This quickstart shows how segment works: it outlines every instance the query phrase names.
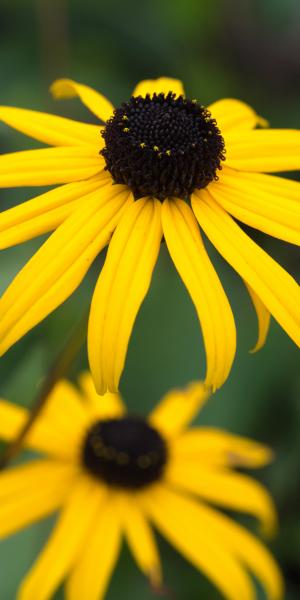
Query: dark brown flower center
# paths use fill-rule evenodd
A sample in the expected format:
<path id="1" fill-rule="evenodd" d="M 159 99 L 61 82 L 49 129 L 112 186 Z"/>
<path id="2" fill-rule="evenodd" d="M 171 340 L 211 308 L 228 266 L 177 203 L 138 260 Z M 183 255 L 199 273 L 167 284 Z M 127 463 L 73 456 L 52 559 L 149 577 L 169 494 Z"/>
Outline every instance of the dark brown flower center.
<path id="1" fill-rule="evenodd" d="M 163 472 L 167 459 L 167 450 L 166 445 L 160 434 L 144 420 L 138 417 L 128 416 L 123 418 L 103 420 L 95 423 L 88 432 L 84 442 L 82 456 L 83 463 L 88 471 L 101 480 L 111 486 L 136 489 L 141 488 L 159 479 Z"/>
<path id="2" fill-rule="evenodd" d="M 127 184 L 132 190 L 135 197 L 153 196 L 162 200 L 167 197 L 175 196 L 187 199 L 194 189 L 206 187 L 212 180 L 217 179 L 217 172 L 221 167 L 221 162 L 225 160 L 224 141 L 214 119 L 206 108 L 181 96 L 177 97 L 170 92 L 166 95 L 161 94 L 133 97 L 116 109 L 112 118 L 108 121 L 102 134 L 106 144 L 101 153 L 105 159 L 107 168 L 116 183 Z"/>

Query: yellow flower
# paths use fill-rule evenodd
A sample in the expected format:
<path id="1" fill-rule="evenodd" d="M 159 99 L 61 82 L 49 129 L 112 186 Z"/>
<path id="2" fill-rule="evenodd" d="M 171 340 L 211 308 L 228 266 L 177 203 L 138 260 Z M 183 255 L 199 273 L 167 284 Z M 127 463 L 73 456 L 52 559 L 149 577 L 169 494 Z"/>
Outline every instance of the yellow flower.
<path id="1" fill-rule="evenodd" d="M 147 292 L 163 236 L 174 263 L 194 302 L 202 329 L 207 361 L 206 383 L 215 389 L 224 382 L 230 370 L 236 349 L 235 325 L 229 302 L 202 242 L 199 225 L 221 254 L 245 281 L 257 313 L 259 325 L 258 349 L 265 342 L 271 313 L 294 341 L 300 346 L 299 287 L 292 277 L 257 245 L 236 223 L 235 218 L 266 233 L 295 244 L 300 242 L 300 183 L 262 173 L 300 169 L 300 132 L 292 130 L 272 130 L 255 128 L 265 123 L 249 106 L 237 100 L 227 99 L 216 102 L 206 109 L 194 100 L 185 99 L 182 84 L 176 80 L 163 78 L 138 84 L 131 99 L 116 110 L 108 100 L 94 90 L 70 80 L 56 80 L 51 89 L 56 98 L 79 97 L 103 124 L 85 124 L 43 113 L 0 106 L 0 119 L 20 131 L 54 147 L 13 153 L 0 156 L 0 187 L 65 184 L 0 214 L 0 248 L 5 248 L 50 231 L 56 230 L 12 282 L 0 301 L 0 354 L 4 352 L 66 299 L 79 285 L 96 256 L 109 243 L 108 254 L 93 297 L 89 325 L 88 344 L 90 365 L 98 392 L 117 391 L 132 328 L 139 308 Z"/>
<path id="2" fill-rule="evenodd" d="M 189 423 L 207 399 L 207 387 L 200 382 L 191 384 L 184 390 L 175 390 L 166 395 L 146 420 L 140 417 L 128 415 L 119 395 L 107 393 L 101 398 L 96 394 L 91 376 L 86 372 L 80 377 L 81 393 L 66 381 L 59 382 L 50 397 L 42 415 L 28 435 L 27 447 L 49 455 L 12 468 L 0 475 L 0 537 L 4 537 L 59 509 L 59 515 L 52 535 L 20 587 L 16 600 L 48 600 L 64 579 L 67 600 L 99 600 L 103 598 L 118 556 L 122 535 L 126 539 L 137 564 L 154 586 L 160 586 L 162 578 L 159 555 L 151 523 L 158 529 L 181 554 L 208 577 L 228 600 L 255 600 L 255 591 L 249 572 L 254 574 L 264 587 L 268 598 L 278 600 L 282 595 L 282 580 L 277 566 L 267 549 L 251 533 L 224 514 L 209 506 L 208 502 L 255 516 L 259 519 L 265 531 L 271 532 L 276 524 L 276 517 L 272 501 L 264 488 L 249 477 L 233 470 L 234 466 L 257 468 L 270 461 L 270 450 L 258 443 L 212 428 L 188 428 Z M 0 436 L 11 441 L 27 417 L 27 411 L 1 400 L 0 407 Z"/>

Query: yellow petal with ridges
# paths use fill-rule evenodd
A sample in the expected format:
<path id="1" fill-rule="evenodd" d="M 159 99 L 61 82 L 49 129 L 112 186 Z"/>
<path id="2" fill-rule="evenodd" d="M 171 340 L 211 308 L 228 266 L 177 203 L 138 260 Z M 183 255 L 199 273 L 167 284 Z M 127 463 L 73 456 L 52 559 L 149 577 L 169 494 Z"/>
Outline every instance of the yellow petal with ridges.
<path id="1" fill-rule="evenodd" d="M 161 203 L 157 200 L 152 200 L 145 198 L 137 201 L 126 211 L 111 241 L 104 266 L 96 287 L 92 302 L 89 322 L 88 343 L 89 362 L 97 391 L 102 394 L 108 389 L 113 392 L 117 391 L 121 374 L 123 369 L 130 336 L 137 313 L 150 285 L 152 275 L 159 251 L 162 234 L 161 221 Z"/>
<path id="2" fill-rule="evenodd" d="M 198 503 L 191 499 L 182 496 L 164 486 L 160 485 L 148 491 L 139 499 L 149 517 L 170 543 L 188 560 L 198 569 L 206 575 L 224 596 L 228 600 L 255 600 L 255 593 L 250 579 L 244 568 L 230 550 L 226 541 L 220 538 L 218 534 L 210 529 Z"/>
<path id="3" fill-rule="evenodd" d="M 73 466 L 56 461 L 44 460 L 36 460 L 31 463 L 11 468 L 1 474 L 0 483 L 0 540 L 49 515 L 61 506 L 73 485 L 75 473 Z"/>
<path id="4" fill-rule="evenodd" d="M 101 187 L 109 181 L 109 177 L 104 173 L 85 181 L 67 184 L 56 188 L 19 205 L 0 213 L 0 250 L 23 242 L 53 230 L 63 223 L 72 213 L 84 203 L 89 201 L 89 194 L 98 189 L 100 194 Z"/>
<path id="5" fill-rule="evenodd" d="M 100 419 L 114 418 L 121 417 L 126 412 L 126 408 L 119 393 L 115 393 L 107 392 L 101 396 L 97 394 L 93 380 L 89 371 L 80 374 L 79 381 L 85 400 L 84 405 L 89 414 L 91 414 Z"/>
<path id="6" fill-rule="evenodd" d="M 69 297 L 79 285 L 96 256 L 107 243 L 118 222 L 125 207 L 133 201 L 131 196 L 126 187 L 109 185 L 98 192 L 94 192 L 88 203 L 81 207 L 60 226 L 44 244 L 19 273 L 8 288 L 0 300 L 0 353 L 4 353 L 7 349 Z"/>
<path id="7" fill-rule="evenodd" d="M 273 535 L 277 525 L 277 520 L 275 508 L 272 500 L 264 487 L 253 479 L 243 474 L 235 473 L 227 469 L 223 469 L 209 468 L 208 466 L 195 462 L 190 462 L 188 458 L 182 459 L 179 455 L 177 460 L 173 460 L 167 468 L 165 477 L 167 482 L 171 485 L 188 492 L 199 495 L 202 499 L 216 504 L 231 510 L 235 510 L 249 514 L 255 517 L 260 521 L 263 532 L 267 535 Z"/>
<path id="8" fill-rule="evenodd" d="M 140 96 L 145 97 L 148 93 L 151 97 L 154 93 L 158 94 L 162 93 L 166 95 L 171 92 L 177 95 L 175 96 L 185 95 L 183 85 L 181 81 L 173 78 L 162 77 L 157 79 L 144 80 L 138 83 L 134 90 L 132 94 L 134 96 Z"/>
<path id="9" fill-rule="evenodd" d="M 78 83 L 70 79 L 59 79 L 54 81 L 50 87 L 50 91 L 55 99 L 67 99 L 77 97 L 79 97 L 83 104 L 94 114 L 101 120 L 105 122 L 113 115 L 114 107 L 110 101 L 104 96 L 98 92 L 86 85 Z"/>
<path id="10" fill-rule="evenodd" d="M 235 169 L 245 171 L 272 172 L 296 170 L 300 169 L 300 131 L 296 130 L 265 129 L 230 133 L 226 134 L 226 165 Z"/>
<path id="11" fill-rule="evenodd" d="M 150 579 L 151 583 L 154 587 L 161 585 L 162 579 L 161 567 L 158 549 L 152 529 L 138 504 L 136 495 L 122 494 L 122 501 L 123 508 L 122 515 L 122 527 L 130 549 L 135 559 L 137 564 L 145 575 Z"/>
<path id="12" fill-rule="evenodd" d="M 251 468 L 259 468 L 269 463 L 273 458 L 273 454 L 269 447 L 249 439 L 237 436 L 219 429 L 202 427 L 200 428 L 194 428 L 185 432 L 181 436 L 176 439 L 172 440 L 172 455 L 177 459 L 187 459 L 203 465 L 211 465 L 215 467 L 228 467 L 233 466 Z"/>
<path id="13" fill-rule="evenodd" d="M 103 170 L 104 163 L 102 158 L 99 156 L 98 149 L 91 146 L 79 146 L 77 147 L 64 147 L 48 148 L 9 153 L 0 155 L 0 188 L 10 187 L 31 186 L 44 186 L 83 180 L 93 176 Z"/>
<path id="14" fill-rule="evenodd" d="M 104 492 L 100 485 L 96 485 L 91 479 L 82 477 L 70 491 L 69 498 L 47 543 L 41 552 L 36 562 L 24 578 L 17 595 L 17 600 L 31 600 L 35 598 L 41 600 L 50 600 L 58 587 L 74 563 L 76 556 L 81 552 L 88 532 L 101 508 Z"/>
<path id="15" fill-rule="evenodd" d="M 216 119 L 218 127 L 220 128 L 221 132 L 246 130 L 251 129 L 259 125 L 263 127 L 268 125 L 267 121 L 255 113 L 255 112 L 248 104 L 236 99 L 227 98 L 216 101 L 207 107 L 214 119 Z"/>
<path id="16" fill-rule="evenodd" d="M 66 582 L 66 600 L 103 600 L 114 567 L 118 557 L 121 541 L 120 512 L 122 509 L 114 495 L 108 495 L 91 528 L 85 545 L 82 548 L 73 566 L 71 573 Z"/>
<path id="17" fill-rule="evenodd" d="M 205 383 L 215 389 L 221 386 L 227 378 L 231 368 L 236 348 L 236 333 L 233 315 L 227 298 L 217 275 L 206 252 L 196 220 L 189 206 L 182 200 L 169 199 L 164 201 L 162 208 L 162 216 L 163 230 L 167 246 L 174 264 L 187 288 L 195 306 L 202 330 L 206 354 L 207 370 Z"/>
<path id="18" fill-rule="evenodd" d="M 220 181 L 215 182 L 209 186 L 209 191 L 214 199 L 227 211 L 237 219 L 247 224 L 268 234 L 296 245 L 300 245 L 300 183 L 299 186 L 299 194 L 298 199 L 292 199 L 283 194 L 281 196 L 278 190 L 275 195 L 272 188 L 268 191 L 260 186 L 255 176 L 252 182 L 250 178 L 244 179 L 243 174 L 229 169 L 224 169 L 220 177 Z"/>
<path id="19" fill-rule="evenodd" d="M 251 287 L 245 282 L 246 287 L 250 296 L 254 308 L 257 316 L 258 326 L 258 336 L 256 344 L 250 352 L 254 353 L 261 349 L 264 345 L 269 331 L 270 325 L 270 313 L 266 307 Z"/>
<path id="20" fill-rule="evenodd" d="M 209 388 L 202 382 L 195 382 L 190 384 L 184 389 L 173 390 L 165 395 L 160 402 L 149 415 L 148 420 L 152 426 L 158 429 L 165 437 L 175 437 L 180 434 L 196 416 L 206 402 L 210 395 Z"/>
<path id="21" fill-rule="evenodd" d="M 100 149 L 103 147 L 104 141 L 101 135 L 99 126 L 79 122 L 69 119 L 47 113 L 12 107 L 0 106 L 0 120 L 17 130 L 43 143 L 55 146 L 76 146 L 84 144 L 94 145 Z"/>
<path id="22" fill-rule="evenodd" d="M 300 298 L 300 288 L 294 279 L 276 262 L 253 241 L 242 230 L 224 210 L 218 205 L 207 191 L 205 190 L 193 195 L 199 199 L 193 201 L 193 208 L 199 223 L 208 237 L 220 253 L 248 284 L 255 292 L 266 307 L 295 343 L 300 347 L 300 316 L 299 312 Z"/>

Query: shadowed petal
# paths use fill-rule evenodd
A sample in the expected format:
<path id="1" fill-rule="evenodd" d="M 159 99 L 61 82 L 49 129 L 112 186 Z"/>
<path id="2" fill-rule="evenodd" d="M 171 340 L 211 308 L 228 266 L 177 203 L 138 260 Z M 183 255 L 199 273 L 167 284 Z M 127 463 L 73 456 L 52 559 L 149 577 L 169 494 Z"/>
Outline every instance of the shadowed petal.
<path id="1" fill-rule="evenodd" d="M 297 345 L 300 346 L 300 315 L 299 311 L 300 299 L 300 288 L 294 279 L 276 262 L 253 241 L 242 230 L 233 220 L 213 199 L 207 190 L 203 190 L 199 193 L 194 194 L 193 209 L 200 225 L 208 237 L 220 253 L 252 288 L 265 306 Z"/>
<path id="2" fill-rule="evenodd" d="M 170 92 L 176 93 L 176 96 L 185 95 L 183 85 L 181 81 L 173 78 L 162 77 L 157 79 L 144 80 L 138 83 L 134 90 L 132 94 L 134 96 L 140 96 L 144 97 L 149 93 L 151 97 L 154 93 L 158 94 L 162 93 L 166 95 Z"/>
<path id="3" fill-rule="evenodd" d="M 216 389 L 222 385 L 230 372 L 236 349 L 236 333 L 233 315 L 227 298 L 217 275 L 206 252 L 195 217 L 187 204 L 181 200 L 170 199 L 164 201 L 162 208 L 162 216 L 163 230 L 167 246 L 175 266 L 188 290 L 194 303 L 202 329 L 206 353 L 207 367 L 206 384 Z"/>
<path id="4" fill-rule="evenodd" d="M 51 236 L 18 274 L 0 300 L 0 353 L 4 353 L 8 348 L 70 296 L 73 291 L 78 287 L 95 257 L 108 242 L 112 233 L 116 226 L 125 207 L 132 202 L 131 196 L 125 186 L 113 186 L 109 185 L 98 192 L 94 192 L 88 203 L 76 210 Z"/>
<path id="5" fill-rule="evenodd" d="M 79 97 L 83 104 L 102 121 L 106 121 L 113 115 L 114 108 L 110 101 L 101 94 L 93 89 L 83 84 L 78 83 L 70 79 L 58 79 L 51 84 L 50 91 L 55 99 L 65 99 Z"/>
<path id="6" fill-rule="evenodd" d="M 238 130 L 236 131 L 252 129 L 258 125 L 263 126 L 267 126 L 267 121 L 255 113 L 255 111 L 247 104 L 239 100 L 229 98 L 225 99 L 219 100 L 211 104 L 207 107 L 211 113 L 222 133 L 224 132 Z"/>
<path id="7" fill-rule="evenodd" d="M 110 243 L 105 263 L 94 293 L 91 308 L 88 336 L 88 348 L 90 365 L 97 391 L 102 394 L 108 389 L 113 392 L 118 390 L 119 379 L 123 370 L 128 345 L 132 329 L 137 313 L 150 285 L 152 275 L 159 251 L 162 234 L 161 221 L 161 203 L 156 200 L 150 200 L 145 198 L 137 201 L 126 211 Z"/>

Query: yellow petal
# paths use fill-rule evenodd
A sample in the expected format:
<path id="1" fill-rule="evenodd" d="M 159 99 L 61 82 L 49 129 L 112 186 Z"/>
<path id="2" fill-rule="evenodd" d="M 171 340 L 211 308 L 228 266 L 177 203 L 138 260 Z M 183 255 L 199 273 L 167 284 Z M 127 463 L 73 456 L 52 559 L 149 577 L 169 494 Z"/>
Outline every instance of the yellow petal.
<path id="1" fill-rule="evenodd" d="M 249 238 L 233 220 L 213 199 L 207 191 L 203 190 L 198 196 L 199 200 L 193 203 L 194 211 L 199 222 L 208 237 L 222 255 L 251 287 L 269 311 L 298 346 L 300 346 L 300 315 L 299 311 L 300 299 L 300 289 L 295 280 L 276 262 L 253 241 Z"/>
<path id="2" fill-rule="evenodd" d="M 83 84 L 77 83 L 70 79 L 59 79 L 54 81 L 50 88 L 50 91 L 55 99 L 65 99 L 79 97 L 83 104 L 102 121 L 106 121 L 113 115 L 114 108 L 110 101 L 101 94 L 93 89 Z"/>
<path id="3" fill-rule="evenodd" d="M 166 472 L 166 481 L 172 485 L 181 489 L 198 495 L 203 499 L 224 507 L 229 509 L 247 513 L 255 517 L 260 521 L 263 532 L 268 535 L 274 534 L 277 524 L 276 511 L 272 500 L 265 488 L 253 479 L 245 475 L 232 472 L 227 469 L 220 469 L 212 468 L 202 464 L 194 462 L 190 462 L 188 458 L 183 459 L 179 457 L 177 460 L 171 460 Z"/>
<path id="4" fill-rule="evenodd" d="M 267 121 L 255 113 L 255 111 L 247 104 L 239 100 L 229 98 L 217 101 L 209 105 L 208 109 L 211 113 L 212 117 L 216 119 L 218 126 L 223 134 L 223 132 L 238 130 L 237 131 L 252 129 L 257 126 L 267 126 Z"/>
<path id="5" fill-rule="evenodd" d="M 66 600 L 102 600 L 105 596 L 107 587 L 120 550 L 121 534 L 119 507 L 113 495 L 106 498 L 97 517 L 90 530 L 86 543 L 81 550 L 71 572 L 66 585 Z"/>
<path id="6" fill-rule="evenodd" d="M 68 429 L 66 427 L 58 426 L 57 419 L 50 415 L 50 406 L 52 398 L 56 395 L 56 390 L 48 399 L 45 407 L 40 417 L 34 423 L 30 429 L 23 442 L 23 446 L 57 457 L 65 459 L 73 459 L 77 449 L 77 445 L 80 438 L 83 434 L 84 420 L 82 424 L 80 433 L 76 427 L 71 427 L 71 423 L 69 420 Z M 0 401 L 0 438 L 6 441 L 10 442 L 15 439 L 26 423 L 29 417 L 29 412 L 25 409 L 1 400 Z M 63 398 L 60 395 L 60 404 Z"/>
<path id="7" fill-rule="evenodd" d="M 161 203 L 156 200 L 150 200 L 145 198 L 137 201 L 126 211 L 111 241 L 104 266 L 96 287 L 92 302 L 89 324 L 88 341 L 89 360 L 97 391 L 102 394 L 108 389 L 113 392 L 117 391 L 120 378 L 123 369 L 130 336 L 137 313 L 150 285 L 153 270 L 158 256 L 162 234 L 161 225 Z"/>
<path id="8" fill-rule="evenodd" d="M 210 395 L 209 390 L 205 384 L 201 382 L 195 382 L 190 384 L 184 389 L 180 389 L 174 390 L 165 395 L 161 401 L 149 415 L 148 420 L 152 426 L 158 429 L 167 437 L 176 437 L 195 417 L 202 407 L 206 402 Z"/>
<path id="9" fill-rule="evenodd" d="M 94 191 L 100 189 L 108 180 L 107 176 L 103 175 L 98 175 L 86 181 L 70 183 L 47 192 L 17 206 L 0 213 L 0 250 L 18 244 L 55 229 L 79 207 L 84 203 L 89 202 L 89 194 Z"/>
<path id="10" fill-rule="evenodd" d="M 94 145 L 100 149 L 104 145 L 99 126 L 87 124 L 46 113 L 12 107 L 0 106 L 0 120 L 19 131 L 35 139 L 47 144 L 55 146 L 69 146 L 86 144 L 90 145 Z"/>
<path id="11" fill-rule="evenodd" d="M 269 551 L 261 542 L 245 529 L 223 514 L 202 504 L 198 503 L 198 515 L 202 514 L 202 518 L 206 523 L 206 527 L 209 534 L 217 537 L 222 545 L 223 541 L 234 554 L 255 576 L 262 584 L 269 600 L 282 600 L 284 585 L 281 573 L 278 566 Z M 191 512 L 191 518 L 194 516 Z"/>
<path id="12" fill-rule="evenodd" d="M 226 134 L 226 165 L 236 169 L 247 171 L 270 172 L 295 170 L 300 169 L 300 131 L 294 130 L 283 130 L 268 129 L 264 130 L 256 130 Z"/>
<path id="13" fill-rule="evenodd" d="M 31 600 L 35 598 L 41 600 L 49 600 L 72 566 L 79 551 L 81 552 L 87 534 L 101 506 L 103 495 L 102 487 L 97 487 L 92 480 L 81 478 L 73 488 L 69 498 L 58 520 L 53 533 L 33 566 L 22 583 L 17 596 L 17 600 Z"/>
<path id="14" fill-rule="evenodd" d="M 254 353 L 261 349 L 265 343 L 269 331 L 270 325 L 270 313 L 257 295 L 251 287 L 245 282 L 246 286 L 254 307 L 257 316 L 258 326 L 258 338 L 256 344 L 250 352 Z"/>
<path id="15" fill-rule="evenodd" d="M 122 526 L 130 549 L 135 559 L 137 564 L 144 573 L 150 580 L 154 587 L 161 585 L 162 579 L 161 567 L 158 549 L 152 529 L 137 503 L 137 499 L 135 495 L 130 496 L 127 494 L 122 494 Z"/>
<path id="16" fill-rule="evenodd" d="M 157 79 L 144 80 L 137 84 L 133 92 L 132 96 L 140 96 L 145 97 L 148 93 L 152 96 L 155 92 L 157 94 L 162 93 L 166 95 L 170 92 L 173 92 L 176 96 L 185 95 L 183 86 L 181 81 L 177 79 L 171 78 L 162 77 Z"/>
<path id="17" fill-rule="evenodd" d="M 126 411 L 126 408 L 120 395 L 121 394 L 108 392 L 101 396 L 97 394 L 91 374 L 88 371 L 81 374 L 79 378 L 79 382 L 85 398 L 85 409 L 91 414 L 100 419 L 115 418 L 123 416 Z"/>
<path id="18" fill-rule="evenodd" d="M 172 441 L 172 455 L 179 459 L 187 459 L 196 461 L 203 465 L 221 466 L 240 466 L 248 468 L 259 468 L 269 463 L 273 457 L 271 450 L 266 446 L 252 440 L 234 435 L 224 431 L 212 428 L 202 428 L 190 429 L 178 438 Z"/>
<path id="19" fill-rule="evenodd" d="M 72 466 L 49 460 L 40 460 L 12 468 L 2 473 L 0 479 L 0 540 L 29 525 L 38 520 L 42 519 L 55 511 L 64 501 L 74 482 L 74 470 Z"/>
<path id="20" fill-rule="evenodd" d="M 76 147 L 66 147 L 48 148 L 36 150 L 31 150 L 0 155 L 0 187 L 40 186 L 57 184 L 83 180 L 95 175 L 103 169 L 103 160 L 98 153 L 98 149 L 91 146 L 80 146 Z"/>
<path id="21" fill-rule="evenodd" d="M 162 216 L 163 230 L 168 248 L 173 261 L 180 275 L 190 294 L 195 306 L 201 326 L 205 345 L 207 365 L 206 384 L 216 389 L 222 385 L 230 372 L 236 349 L 236 334 L 234 320 L 230 306 L 221 284 L 206 252 L 196 221 L 191 210 L 187 204 L 181 200 L 170 199 L 164 201 L 162 208 Z"/>
<path id="22" fill-rule="evenodd" d="M 244 178 L 242 173 L 237 172 L 228 169 L 224 169 L 219 181 L 209 186 L 209 191 L 215 200 L 227 211 L 236 218 L 245 223 L 268 234 L 294 244 L 300 245 L 300 184 L 298 184 L 299 194 L 298 199 L 291 199 L 280 193 L 274 194 L 273 187 L 268 191 L 259 185 L 255 176 L 252 182 L 250 177 Z"/>
<path id="23" fill-rule="evenodd" d="M 125 186 L 109 186 L 102 188 L 101 193 L 97 191 L 90 195 L 89 203 L 76 210 L 51 236 L 18 274 L 0 300 L 0 353 L 4 353 L 7 349 L 69 297 L 81 282 L 93 260 L 100 251 L 107 243 L 120 218 L 123 208 L 133 200 Z"/>
<path id="24" fill-rule="evenodd" d="M 177 550 L 198 569 L 205 574 L 220 591 L 227 600 L 255 600 L 255 593 L 249 577 L 243 567 L 239 563 L 228 548 L 226 541 L 221 539 L 215 531 L 211 531 L 200 509 L 200 505 L 194 501 L 184 497 L 162 486 L 156 486 L 155 489 L 149 490 L 140 500 L 148 514 L 160 531 Z"/>
<path id="25" fill-rule="evenodd" d="M 300 182 L 273 175 L 258 173 L 235 171 L 223 167 L 221 178 L 225 174 L 231 174 L 235 173 L 235 177 L 242 181 L 247 185 L 251 185 L 272 195 L 274 198 L 278 196 L 281 198 L 293 199 L 299 201 L 300 193 Z"/>

